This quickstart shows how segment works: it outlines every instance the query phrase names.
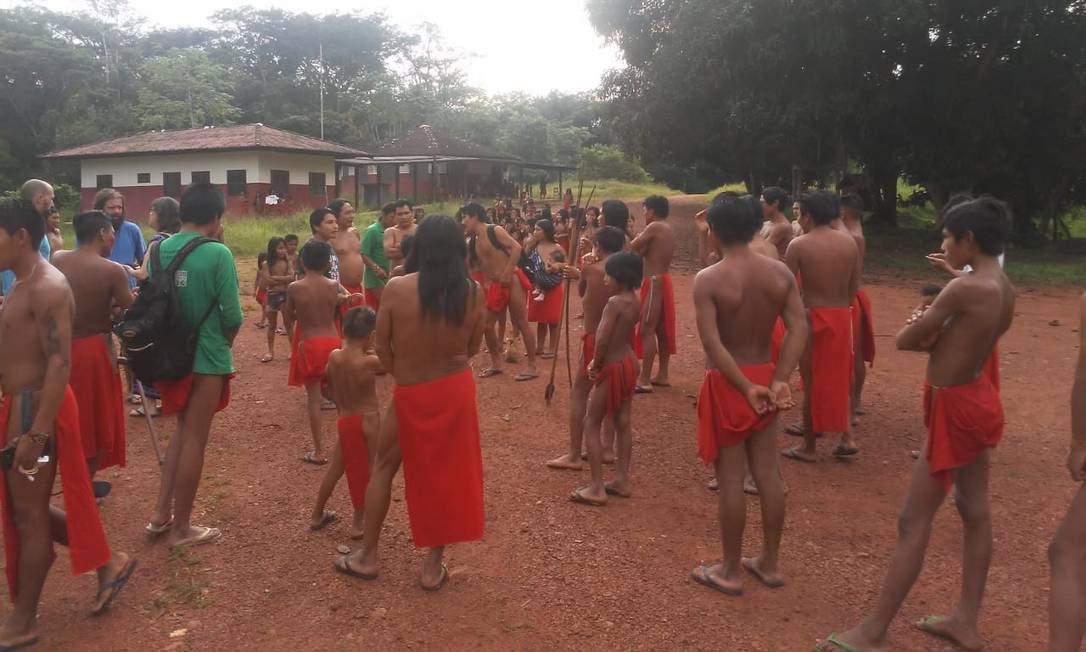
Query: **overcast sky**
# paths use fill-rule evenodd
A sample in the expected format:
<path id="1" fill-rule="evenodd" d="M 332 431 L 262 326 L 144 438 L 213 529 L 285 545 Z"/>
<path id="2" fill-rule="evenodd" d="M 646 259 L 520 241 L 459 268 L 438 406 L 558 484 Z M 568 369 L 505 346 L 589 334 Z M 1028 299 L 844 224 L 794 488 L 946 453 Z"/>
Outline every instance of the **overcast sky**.
<path id="1" fill-rule="evenodd" d="M 462 65 L 470 83 L 492 94 L 519 91 L 541 95 L 553 90 L 577 92 L 596 88 L 603 72 L 622 63 L 617 48 L 605 43 L 595 32 L 589 22 L 583 0 L 377 0 L 356 3 L 325 0 L 244 0 L 240 2 L 260 7 L 278 7 L 294 12 L 327 13 L 355 10 L 365 13 L 384 12 L 394 24 L 406 30 L 423 21 L 433 22 L 439 26 L 447 44 L 456 51 L 468 55 Z M 235 4 L 216 0 L 186 0 L 182 2 L 155 0 L 130 0 L 130 5 L 153 24 L 165 27 L 206 24 L 209 16 L 218 10 Z M 49 0 L 38 3 L 56 11 L 84 10 L 90 5 L 82 0 Z M 0 7 L 8 8 L 22 3 L 12 0 L 0 0 Z"/>

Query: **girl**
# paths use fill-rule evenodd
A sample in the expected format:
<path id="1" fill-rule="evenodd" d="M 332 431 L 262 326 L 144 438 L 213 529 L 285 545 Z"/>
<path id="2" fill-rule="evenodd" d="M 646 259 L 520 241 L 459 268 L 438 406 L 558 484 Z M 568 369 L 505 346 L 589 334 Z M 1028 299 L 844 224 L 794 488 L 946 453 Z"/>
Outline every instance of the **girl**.
<path id="1" fill-rule="evenodd" d="M 265 281 L 266 276 L 265 269 L 267 258 L 266 252 L 262 252 L 258 255 L 257 262 L 258 270 L 254 282 L 254 298 L 260 306 L 260 320 L 255 325 L 258 329 L 262 329 L 266 327 L 267 321 L 264 308 L 266 304 L 267 292 Z"/>
<path id="2" fill-rule="evenodd" d="M 264 313 L 268 321 L 267 328 L 267 353 L 261 358 L 261 362 L 271 362 L 274 358 L 274 347 L 278 314 L 281 310 L 287 298 L 287 286 L 295 280 L 288 257 L 288 251 L 284 238 L 278 237 L 272 237 L 267 244 L 266 262 L 262 269 L 263 282 L 267 292 L 266 304 L 264 308 Z"/>

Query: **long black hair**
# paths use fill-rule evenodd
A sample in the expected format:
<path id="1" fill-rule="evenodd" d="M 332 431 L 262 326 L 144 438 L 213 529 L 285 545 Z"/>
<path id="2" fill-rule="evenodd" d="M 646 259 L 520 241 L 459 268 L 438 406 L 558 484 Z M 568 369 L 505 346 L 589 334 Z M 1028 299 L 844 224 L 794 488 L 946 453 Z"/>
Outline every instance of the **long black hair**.
<path id="1" fill-rule="evenodd" d="M 454 325 L 462 324 L 466 314 L 469 293 L 474 293 L 474 284 L 469 282 L 466 264 L 467 251 L 462 228 L 451 216 L 434 214 L 425 217 L 417 228 L 411 250 L 405 262 L 405 273 L 418 273 L 418 290 L 423 318 L 442 319 Z"/>
<path id="2" fill-rule="evenodd" d="M 545 219 L 541 219 L 536 222 L 535 227 L 541 229 L 547 242 L 554 243 L 556 242 L 555 237 L 555 229 L 554 224 L 549 220 Z"/>
<path id="3" fill-rule="evenodd" d="M 284 238 L 278 236 L 274 236 L 268 240 L 266 254 L 269 267 L 279 260 L 280 257 L 277 252 L 278 246 L 281 244 L 286 244 Z"/>

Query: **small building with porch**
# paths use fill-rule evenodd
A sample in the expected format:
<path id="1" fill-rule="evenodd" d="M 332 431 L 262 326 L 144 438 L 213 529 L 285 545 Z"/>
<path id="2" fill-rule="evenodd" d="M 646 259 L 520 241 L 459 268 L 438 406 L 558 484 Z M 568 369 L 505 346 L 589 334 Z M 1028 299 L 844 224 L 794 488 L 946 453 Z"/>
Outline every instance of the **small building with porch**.
<path id="1" fill-rule="evenodd" d="M 557 196 L 561 195 L 564 173 L 573 170 L 572 166 L 526 161 L 519 157 L 459 138 L 440 133 L 429 125 L 421 125 L 400 138 L 392 140 L 375 149 L 371 155 L 337 159 L 336 164 L 336 188 L 338 196 L 353 197 L 357 206 L 378 206 L 397 198 L 409 198 L 415 202 L 430 202 L 478 197 L 519 196 L 521 192 L 534 188 L 530 179 L 542 177 L 544 186 L 550 178 L 557 182 Z M 534 172 L 533 176 L 526 175 L 526 171 Z"/>
<path id="2" fill-rule="evenodd" d="M 368 154 L 360 149 L 258 124 L 155 131 L 49 152 L 41 158 L 55 161 L 76 160 L 80 164 L 81 210 L 91 209 L 95 195 L 101 188 L 112 187 L 124 194 L 128 218 L 144 222 L 152 201 L 163 196 L 178 198 L 189 185 L 207 181 L 221 188 L 227 201 L 227 213 L 231 215 L 262 214 L 285 214 L 322 207 L 337 196 L 337 158 L 364 157 Z"/>

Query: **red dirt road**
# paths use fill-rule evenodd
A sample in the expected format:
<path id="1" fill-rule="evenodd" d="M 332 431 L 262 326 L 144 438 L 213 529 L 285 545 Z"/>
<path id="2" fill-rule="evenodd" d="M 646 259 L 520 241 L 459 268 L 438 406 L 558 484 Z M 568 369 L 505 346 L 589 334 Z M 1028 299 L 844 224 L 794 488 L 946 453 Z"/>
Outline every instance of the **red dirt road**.
<path id="1" fill-rule="evenodd" d="M 543 407 L 544 379 L 514 384 L 510 374 L 479 382 L 488 528 L 485 540 L 448 549 L 452 582 L 440 594 L 426 594 L 415 585 L 420 554 L 412 548 L 399 478 L 381 546 L 383 576 L 373 582 L 350 580 L 331 571 L 336 545 L 346 543 L 350 505 L 342 483 L 330 505 L 347 519 L 318 534 L 307 531 L 309 510 L 323 471 L 299 461 L 310 440 L 303 417 L 304 393 L 286 386 L 285 338 L 280 339 L 280 360 L 259 364 L 264 333 L 247 324 L 238 339 L 233 404 L 215 420 L 195 521 L 224 529 L 222 542 L 175 557 L 142 534 L 159 479 L 143 421 L 129 419 L 129 469 L 101 474 L 115 485 L 102 513 L 113 546 L 140 555 L 141 567 L 110 614 L 97 620 L 87 616 L 94 591 L 93 577 L 71 578 L 61 551 L 40 609 L 44 647 L 52 649 L 355 649 L 376 645 L 391 649 L 636 649 L 803 650 L 818 639 L 855 623 L 869 607 L 884 575 L 910 467 L 923 435 L 920 398 L 924 356 L 893 351 L 892 336 L 916 302 L 920 279 L 867 278 L 875 310 L 878 352 L 865 397 L 866 416 L 856 434 L 862 453 L 854 463 L 836 462 L 823 442 L 823 458 L 813 466 L 781 460 L 790 492 L 782 561 L 787 587 L 772 591 L 748 579 L 744 598 L 728 598 L 692 583 L 690 569 L 720 558 L 715 495 L 704 488 L 709 475 L 696 458 L 693 402 L 704 366 L 694 330 L 689 274 L 676 278 L 680 352 L 673 362 L 672 388 L 634 399 L 634 497 L 597 509 L 570 504 L 565 496 L 589 474 L 546 470 L 542 463 L 565 449 L 567 410 L 564 362 L 559 364 L 559 391 L 551 408 Z M 993 457 L 992 482 L 995 546 L 980 631 L 991 650 L 1041 649 L 1046 638 L 1047 544 L 1075 489 L 1063 469 L 1069 423 L 1067 400 L 1076 348 L 1077 304 L 1072 291 L 1021 293 L 1015 325 L 1002 344 L 1007 434 Z M 938 516 L 924 571 L 891 630 L 892 650 L 941 650 L 950 648 L 911 629 L 912 621 L 951 608 L 959 587 L 960 527 L 950 500 Z M 760 539 L 757 501 L 750 497 L 746 543 L 755 552 Z M 674 220 L 687 219 L 696 200 L 676 203 Z M 335 416 L 328 412 L 325 434 L 332 441 Z M 382 401 L 388 400 L 390 379 L 380 383 Z M 157 426 L 167 432 L 174 421 L 163 418 Z"/>

